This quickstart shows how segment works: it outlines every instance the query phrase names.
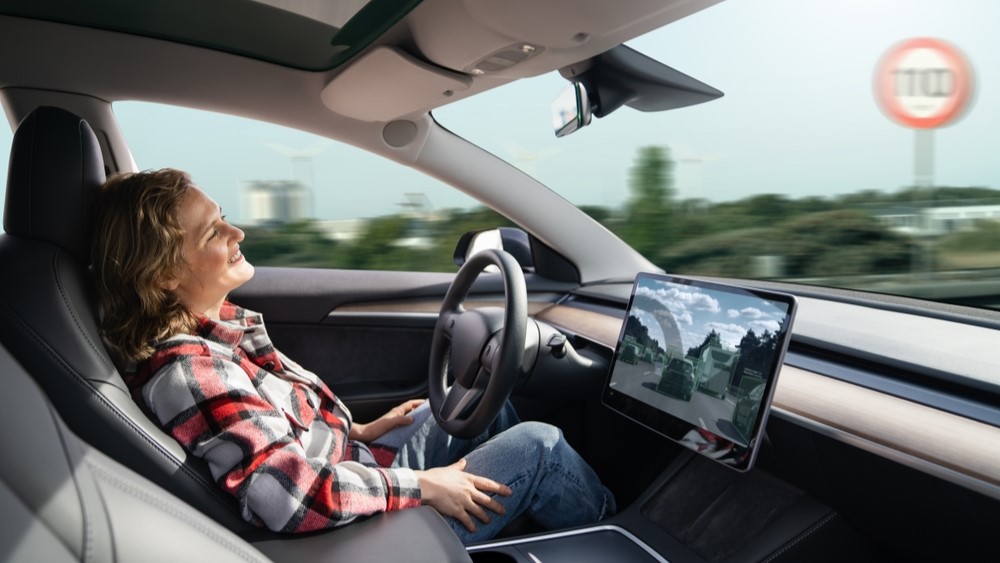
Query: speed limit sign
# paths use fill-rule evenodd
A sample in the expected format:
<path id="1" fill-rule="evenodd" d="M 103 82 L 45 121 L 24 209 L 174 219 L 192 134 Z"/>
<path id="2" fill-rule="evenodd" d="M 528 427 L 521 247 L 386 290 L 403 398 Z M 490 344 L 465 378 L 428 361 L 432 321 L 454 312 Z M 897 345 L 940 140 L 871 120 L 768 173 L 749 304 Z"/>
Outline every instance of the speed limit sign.
<path id="1" fill-rule="evenodd" d="M 874 78 L 875 96 L 880 107 L 891 119 L 906 127 L 925 129 L 941 127 L 952 122 L 963 114 L 971 100 L 974 87 L 973 71 L 965 56 L 957 47 L 943 40 L 931 38 L 914 38 L 902 42 L 889 49 L 879 62 Z"/>

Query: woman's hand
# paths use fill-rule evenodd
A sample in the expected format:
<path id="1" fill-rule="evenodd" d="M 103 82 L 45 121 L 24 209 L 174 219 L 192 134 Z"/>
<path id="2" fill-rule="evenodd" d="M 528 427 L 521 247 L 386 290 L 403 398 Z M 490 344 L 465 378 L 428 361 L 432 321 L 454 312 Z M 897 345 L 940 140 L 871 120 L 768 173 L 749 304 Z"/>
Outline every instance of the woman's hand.
<path id="1" fill-rule="evenodd" d="M 425 402 L 425 399 L 413 399 L 395 407 L 379 418 L 367 424 L 359 423 L 352 424 L 349 434 L 349 439 L 369 443 L 377 439 L 396 427 L 409 425 L 414 421 L 408 414 Z"/>
<path id="2" fill-rule="evenodd" d="M 442 515 L 454 518 L 461 522 L 471 534 L 477 530 L 472 516 L 487 525 L 491 520 L 487 510 L 500 515 L 505 513 L 503 506 L 486 493 L 492 493 L 507 496 L 512 494 L 510 488 L 487 478 L 464 472 L 467 460 L 463 459 L 450 466 L 416 472 L 420 486 L 422 503 L 430 506 Z"/>

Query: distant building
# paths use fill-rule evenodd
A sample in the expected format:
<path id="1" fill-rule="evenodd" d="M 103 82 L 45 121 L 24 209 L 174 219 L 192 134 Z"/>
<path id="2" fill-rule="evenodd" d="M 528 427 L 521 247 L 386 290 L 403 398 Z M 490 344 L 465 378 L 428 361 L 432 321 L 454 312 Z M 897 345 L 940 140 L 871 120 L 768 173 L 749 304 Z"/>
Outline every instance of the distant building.
<path id="1" fill-rule="evenodd" d="M 244 191 L 244 219 L 246 224 L 254 226 L 270 226 L 287 224 L 312 218 L 312 197 L 309 189 L 300 182 L 285 180 L 256 180 L 247 182 Z"/>
<path id="2" fill-rule="evenodd" d="M 886 211 L 876 214 L 876 218 L 882 223 L 895 231 L 912 235 L 944 235 L 959 231 L 972 229 L 977 221 L 985 220 L 1000 221 L 1000 205 L 970 205 L 966 206 L 930 207 L 915 210 L 911 208 L 904 208 Z"/>

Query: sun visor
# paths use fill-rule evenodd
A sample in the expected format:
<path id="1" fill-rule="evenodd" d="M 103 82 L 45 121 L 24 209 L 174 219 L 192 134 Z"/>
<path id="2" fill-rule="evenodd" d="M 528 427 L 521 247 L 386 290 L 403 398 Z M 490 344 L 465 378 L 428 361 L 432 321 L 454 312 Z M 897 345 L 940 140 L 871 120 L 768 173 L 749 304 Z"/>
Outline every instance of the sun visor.
<path id="1" fill-rule="evenodd" d="M 321 92 L 322 102 L 335 113 L 363 121 L 389 121 L 411 114 L 443 105 L 456 93 L 468 89 L 472 83 L 472 78 L 462 74 L 446 71 L 422 62 L 394 48 L 380 46 L 363 55 L 335 77 Z"/>

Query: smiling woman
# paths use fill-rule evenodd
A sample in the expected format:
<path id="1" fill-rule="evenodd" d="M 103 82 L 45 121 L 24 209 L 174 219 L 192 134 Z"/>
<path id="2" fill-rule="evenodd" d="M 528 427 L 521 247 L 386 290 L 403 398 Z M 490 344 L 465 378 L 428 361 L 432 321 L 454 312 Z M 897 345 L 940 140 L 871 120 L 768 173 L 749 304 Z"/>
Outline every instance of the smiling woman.
<path id="1" fill-rule="evenodd" d="M 370 424 L 355 424 L 349 410 L 317 376 L 280 353 L 269 340 L 261 315 L 229 303 L 229 294 L 252 278 L 255 270 L 239 252 L 244 232 L 227 223 L 218 205 L 179 170 L 164 170 L 114 175 L 100 189 L 95 205 L 94 270 L 105 315 L 102 321 L 106 341 L 119 352 L 126 382 L 159 424 L 194 455 L 206 460 L 216 480 L 239 501 L 244 519 L 282 532 L 305 532 L 345 525 L 360 517 L 427 504 L 439 511 L 466 543 L 493 538 L 507 522 L 524 513 L 545 527 L 558 528 L 595 522 L 616 512 L 614 496 L 556 428 L 538 423 L 521 424 L 512 406 L 498 403 L 497 413 L 468 436 L 439 425 L 421 399 L 406 401 Z"/>

